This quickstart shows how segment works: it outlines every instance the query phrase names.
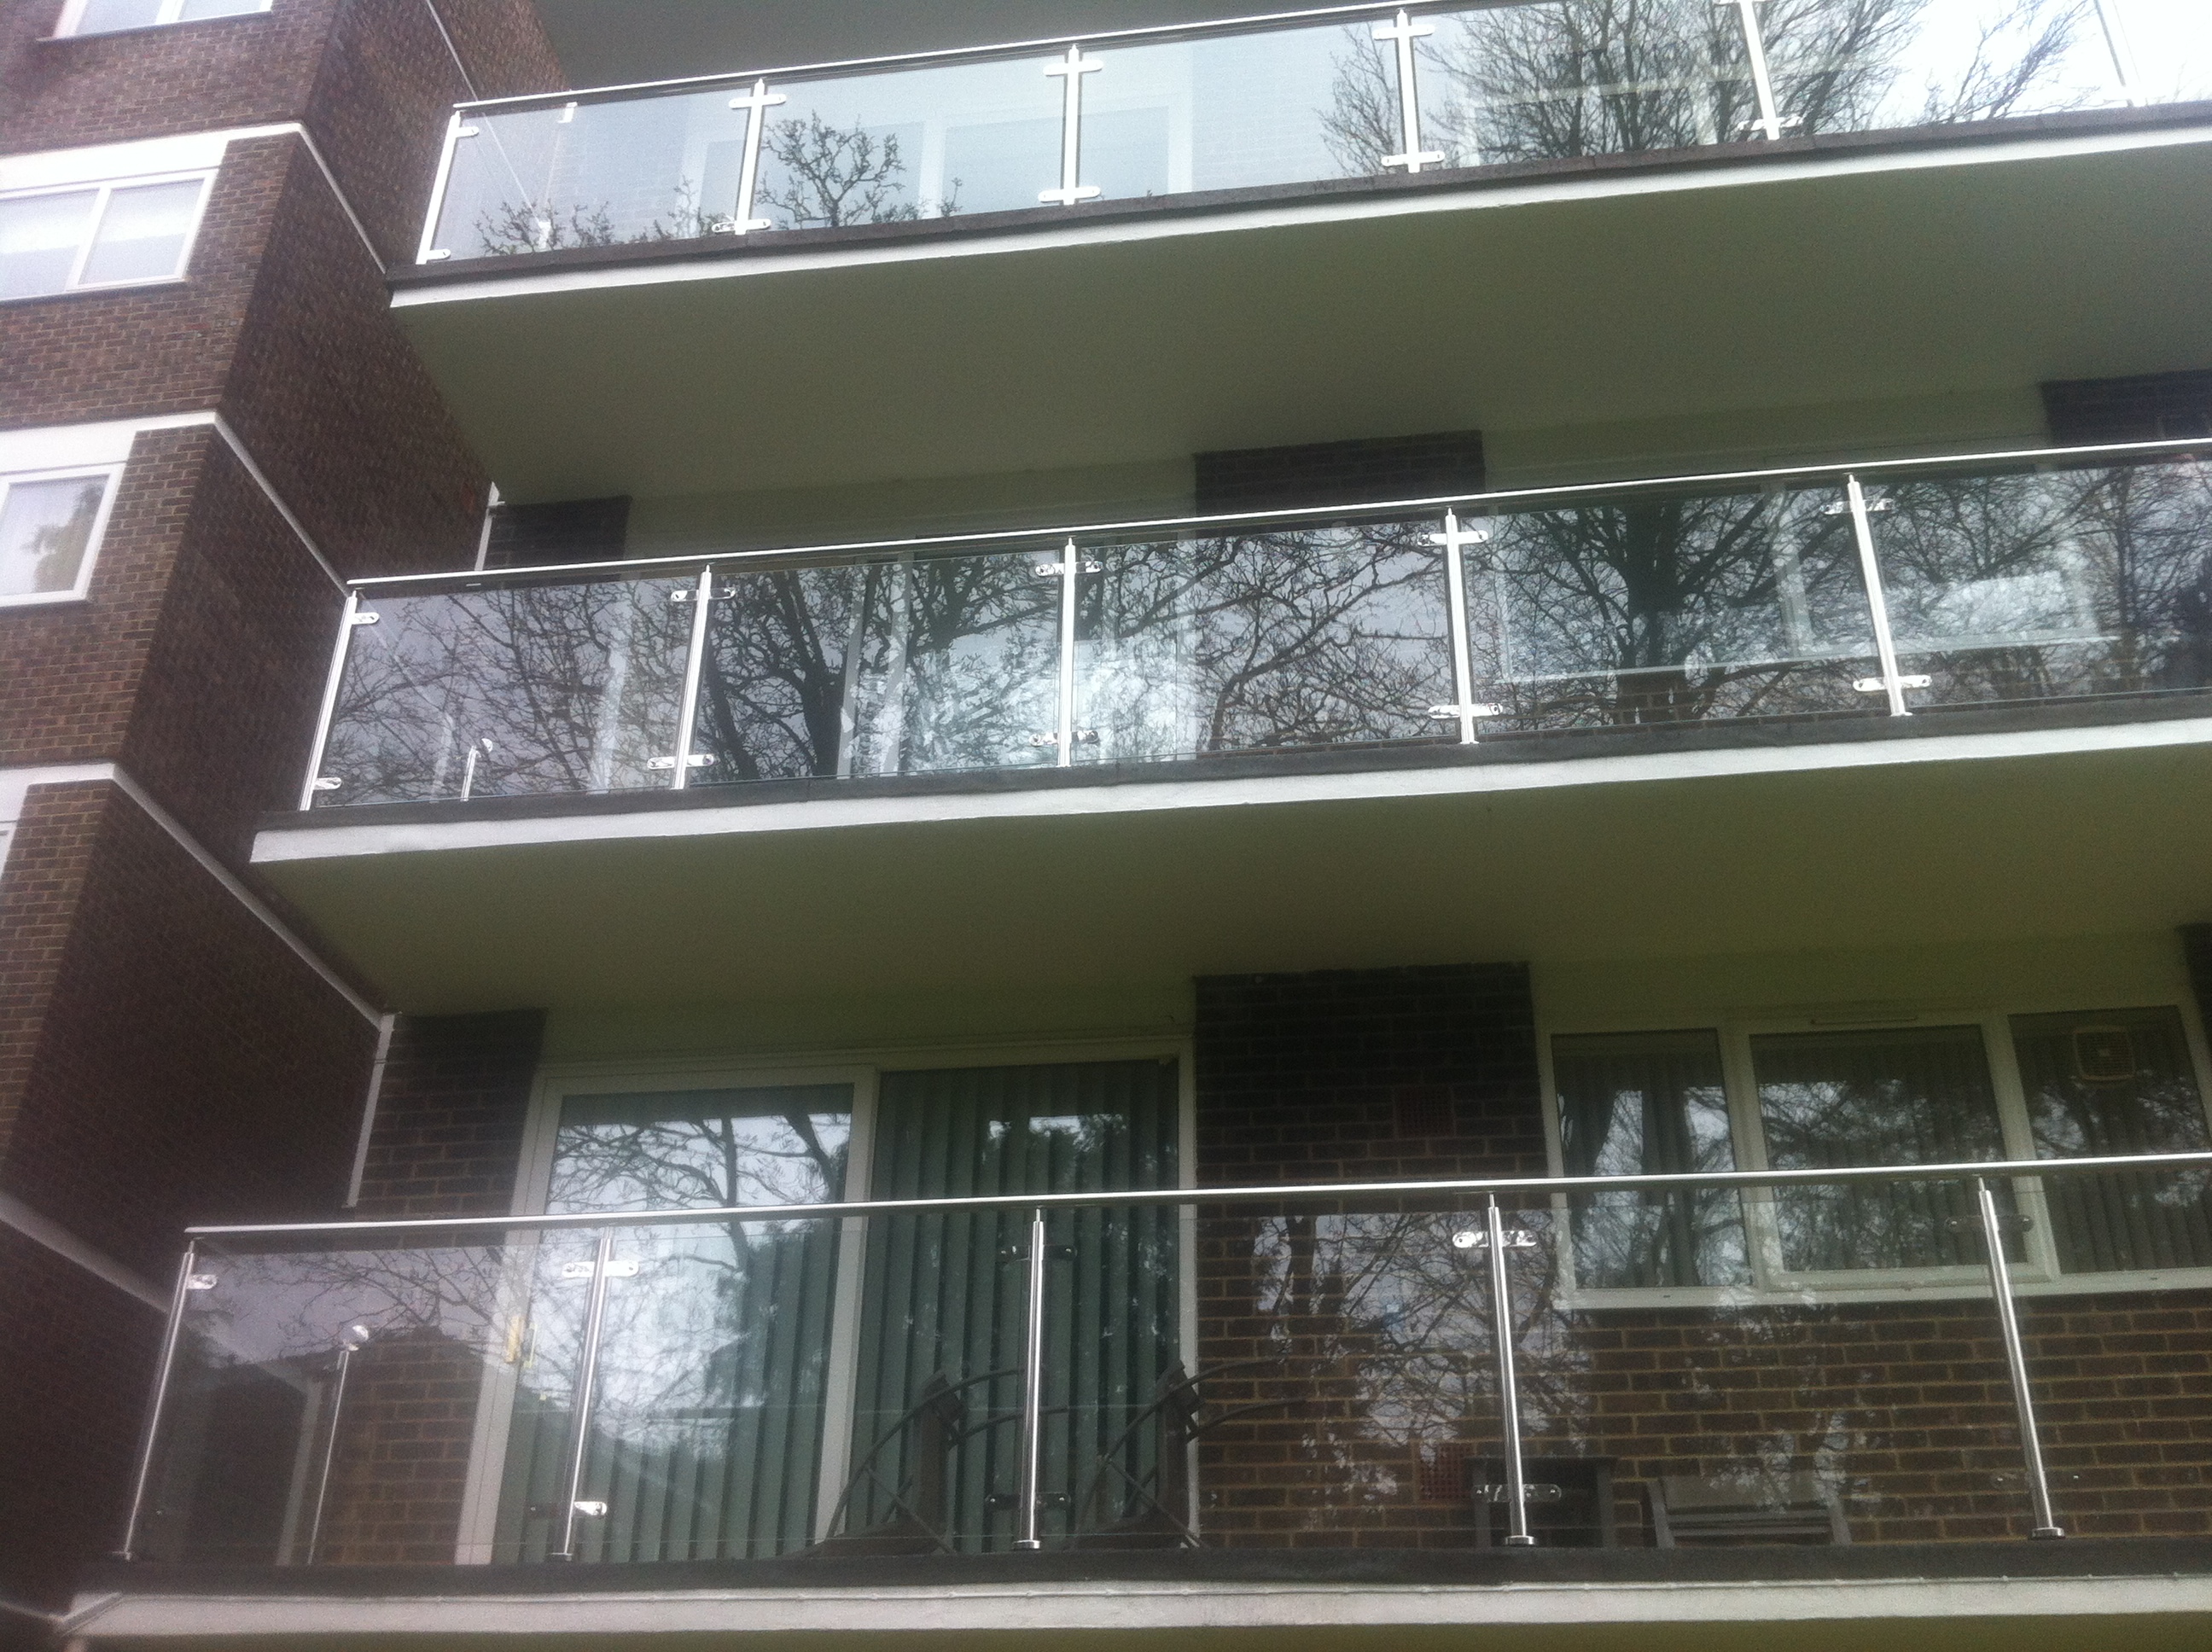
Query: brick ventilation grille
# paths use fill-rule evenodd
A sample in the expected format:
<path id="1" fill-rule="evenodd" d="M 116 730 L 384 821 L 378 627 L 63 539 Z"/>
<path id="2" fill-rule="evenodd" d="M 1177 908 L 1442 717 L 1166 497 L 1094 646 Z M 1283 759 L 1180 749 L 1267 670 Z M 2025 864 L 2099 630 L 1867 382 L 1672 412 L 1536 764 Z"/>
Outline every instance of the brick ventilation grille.
<path id="1" fill-rule="evenodd" d="M 2040 386 L 2052 440 L 2064 445 L 2179 439 L 2212 435 L 2212 371 L 2186 371 L 2116 379 L 2049 381 Z"/>
<path id="2" fill-rule="evenodd" d="M 1486 484 L 1482 437 L 1476 430 L 1420 435 L 1202 453 L 1194 456 L 1196 510 L 1202 514 L 1365 502 L 1371 501 L 1480 492 Z"/>
<path id="3" fill-rule="evenodd" d="M 485 561 L 489 568 L 519 568 L 615 560 L 624 555 L 631 499 L 626 495 L 529 505 L 501 505 L 493 512 Z"/>

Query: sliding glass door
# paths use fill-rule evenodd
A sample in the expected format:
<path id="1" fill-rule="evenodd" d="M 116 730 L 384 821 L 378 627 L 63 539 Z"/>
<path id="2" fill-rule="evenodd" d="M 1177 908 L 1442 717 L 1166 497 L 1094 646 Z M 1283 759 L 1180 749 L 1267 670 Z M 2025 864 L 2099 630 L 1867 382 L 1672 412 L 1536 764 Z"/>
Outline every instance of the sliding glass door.
<path id="1" fill-rule="evenodd" d="M 986 1551 L 1010 1547 L 1014 1531 L 1030 1212 L 880 1218 L 871 1220 L 858 1345 L 851 1470 L 837 1530 L 840 1540 L 922 1550 Z M 880 1199 L 1103 1190 L 1177 1186 L 1179 1084 L 1174 1060 L 1139 1060 L 884 1072 L 879 1087 L 872 1193 Z M 1126 1516 L 1158 1482 L 1157 1430 L 1149 1414 L 1160 1379 L 1178 1360 L 1178 1221 L 1173 1210 L 1087 1211 L 1049 1217 L 1043 1478 L 1049 1534 L 1076 1535 Z"/>

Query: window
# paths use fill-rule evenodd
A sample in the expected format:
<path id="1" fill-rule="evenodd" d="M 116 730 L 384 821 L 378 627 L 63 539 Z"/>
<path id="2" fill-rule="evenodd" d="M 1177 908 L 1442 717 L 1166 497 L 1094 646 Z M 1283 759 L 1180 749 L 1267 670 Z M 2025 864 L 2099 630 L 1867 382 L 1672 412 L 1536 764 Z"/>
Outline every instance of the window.
<path id="1" fill-rule="evenodd" d="M 1574 1177 L 1714 1172 L 1759 1168 L 1792 1171 L 2196 1151 L 2212 1145 L 2188 1034 L 2179 1010 L 2161 1007 L 1982 1017 L 1936 1025 L 1748 1027 L 1554 1036 L 1551 1041 L 1552 1094 L 1559 1171 Z M 1980 1287 L 1984 1270 L 1979 1217 L 1970 1182 L 1791 1184 L 1745 1196 L 1724 1190 L 1579 1192 L 1560 1200 L 1571 1224 L 1575 1285 L 1583 1291 L 1726 1287 L 1778 1289 Z M 2007 1181 L 1993 1187 L 2007 1224 L 2007 1255 L 2023 1280 L 2212 1266 L 2212 1173 L 2190 1169 Z"/>
<path id="2" fill-rule="evenodd" d="M 118 466 L 88 471 L 0 476 L 0 606 L 80 598 L 86 590 Z"/>
<path id="3" fill-rule="evenodd" d="M 71 0 L 56 28 L 57 36 L 86 35 L 260 13 L 270 10 L 271 0 Z"/>
<path id="4" fill-rule="evenodd" d="M 207 173 L 188 177 L 94 185 L 0 197 L 0 300 L 38 297 L 78 288 L 122 285 L 179 278 L 184 270 L 208 183 Z"/>

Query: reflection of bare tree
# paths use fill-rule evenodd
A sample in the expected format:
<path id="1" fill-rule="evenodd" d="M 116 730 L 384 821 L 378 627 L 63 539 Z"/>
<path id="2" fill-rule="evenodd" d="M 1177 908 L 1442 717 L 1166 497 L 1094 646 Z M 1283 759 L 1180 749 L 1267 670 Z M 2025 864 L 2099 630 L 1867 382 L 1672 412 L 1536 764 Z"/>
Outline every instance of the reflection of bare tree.
<path id="1" fill-rule="evenodd" d="M 1532 723 L 1638 723 L 1788 712 L 1850 703 L 1846 662 L 1873 653 L 1872 635 L 1848 519 L 1824 513 L 1838 495 L 1826 489 L 1816 493 L 1686 496 L 1518 513 L 1484 523 L 1491 541 L 1470 557 L 1469 582 L 1476 677 L 1485 696 L 1505 698 L 1510 716 Z"/>
<path id="2" fill-rule="evenodd" d="M 948 216 L 957 210 L 957 179 L 947 200 L 924 203 L 914 198 L 897 133 L 875 134 L 858 124 L 848 129 L 833 127 L 811 111 L 805 121 L 786 121 L 771 127 L 763 144 L 763 177 L 756 208 L 786 228 L 829 228 L 911 222 L 922 216 Z"/>
<path id="3" fill-rule="evenodd" d="M 1427 708 L 1449 695 L 1447 621 L 1432 521 L 1224 535 L 1103 551 L 1099 574 L 1082 580 L 1078 616 L 1081 722 L 1096 726 L 1106 756 L 1124 759 L 1278 746 L 1409 738 L 1435 732 Z"/>
<path id="4" fill-rule="evenodd" d="M 1875 529 L 1899 647 L 1921 658 L 1913 669 L 1936 668 L 1937 700 L 1979 701 L 2196 688 L 2212 679 L 2212 477 L 2197 461 L 1990 477 L 1927 477 L 1889 485 Z"/>
<path id="5" fill-rule="evenodd" d="M 1420 42 L 1425 141 L 1455 166 L 1653 151 L 1729 141 L 1747 135 L 1759 115 L 1737 10 L 1701 0 L 1556 0 L 1437 15 L 1435 33 Z M 2088 0 L 2016 0 L 1994 9 L 1948 60 L 1922 65 L 1923 85 L 1907 86 L 1908 62 L 1948 19 L 1929 0 L 1771 0 L 1760 9 L 1761 31 L 1782 114 L 1794 131 L 1858 130 L 1875 125 L 1959 122 L 2064 106 L 2081 95 L 2062 85 L 2064 61 L 2094 25 Z M 1340 58 L 1328 121 L 1338 157 L 1356 171 L 1379 171 L 1381 156 L 1401 149 L 1395 71 L 1373 54 L 1350 51 Z"/>
<path id="6" fill-rule="evenodd" d="M 324 768 L 343 780 L 340 802 L 391 801 L 485 795 L 608 791 L 655 783 L 650 762 L 672 755 L 687 638 L 686 611 L 668 599 L 678 581 L 610 581 L 377 599 L 377 623 L 354 631 Z"/>

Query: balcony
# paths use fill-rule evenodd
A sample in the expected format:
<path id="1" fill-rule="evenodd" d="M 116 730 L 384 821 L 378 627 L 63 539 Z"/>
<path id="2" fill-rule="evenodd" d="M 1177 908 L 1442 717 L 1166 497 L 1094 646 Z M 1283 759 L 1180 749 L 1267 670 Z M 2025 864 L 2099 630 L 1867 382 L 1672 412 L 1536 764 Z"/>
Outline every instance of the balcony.
<path id="1" fill-rule="evenodd" d="M 395 276 L 397 312 L 510 499 L 840 487 L 854 482 L 1179 460 L 1194 452 L 1474 426 L 1545 452 L 1571 428 L 1931 397 L 2028 398 L 2039 380 L 2157 371 L 2212 349 L 2212 317 L 2193 284 L 2165 278 L 2200 255 L 2186 228 L 2212 211 L 2206 111 L 2168 53 L 2152 76 L 2123 70 L 2090 9 L 2050 0 L 1984 35 L 1996 6 L 1952 0 L 1855 34 L 1841 3 L 1719 6 L 1350 9 L 1230 26 L 1127 33 L 467 106 L 455 116 L 417 267 Z"/>
<path id="2" fill-rule="evenodd" d="M 1136 980 L 1332 964 L 1279 950 L 1328 940 L 1362 958 L 1450 957 L 1476 934 L 1521 957 L 1884 945 L 2010 933 L 2103 932 L 2183 921 L 2205 804 L 2212 494 L 2186 443 L 1729 476 L 1323 511 L 357 585 L 301 812 L 270 818 L 254 850 L 260 872 L 410 1010 L 682 999 L 708 979 L 746 994 L 861 990 L 945 935 L 993 935 L 994 947 L 939 954 L 945 985 L 1006 989 L 1085 968 Z M 1270 890 L 1298 890 L 1295 920 Z"/>
<path id="3" fill-rule="evenodd" d="M 778 1202 L 655 1209 L 656 1194 L 716 1170 L 609 1099 L 573 1133 L 548 1216 L 200 1230 L 183 1263 L 126 1551 L 76 1631 L 95 1642 L 228 1634 L 775 1629 L 801 1599 L 812 1630 L 949 1628 L 1194 1627 L 1255 1584 L 1340 1598 L 1248 1606 L 1296 1639 L 1449 1624 L 1505 1642 L 1528 1624 L 1649 1623 L 1664 1637 L 1779 1619 L 1935 1624 L 1960 1615 L 2037 1619 L 2039 1641 L 2087 1649 L 2142 1625 L 2170 1637 L 2209 1611 L 2212 1153 L 2000 1159 L 1960 1112 L 1904 1165 L 1212 1189 L 1177 1186 L 1171 1061 L 1085 1104 L 975 1139 L 1003 1195 L 935 1197 L 929 1168 L 884 1145 L 872 1202 L 841 1203 L 847 1143 L 830 1092 L 781 1090 L 788 1153 L 771 1115 L 750 1120 L 733 1181 Z M 1767 1137 L 1782 1161 L 1813 1090 L 1782 1085 Z M 1857 1035 L 1826 1034 L 1772 1057 L 1802 1080 Z M 1858 1117 L 1863 1147 L 1898 1121 Z"/>

